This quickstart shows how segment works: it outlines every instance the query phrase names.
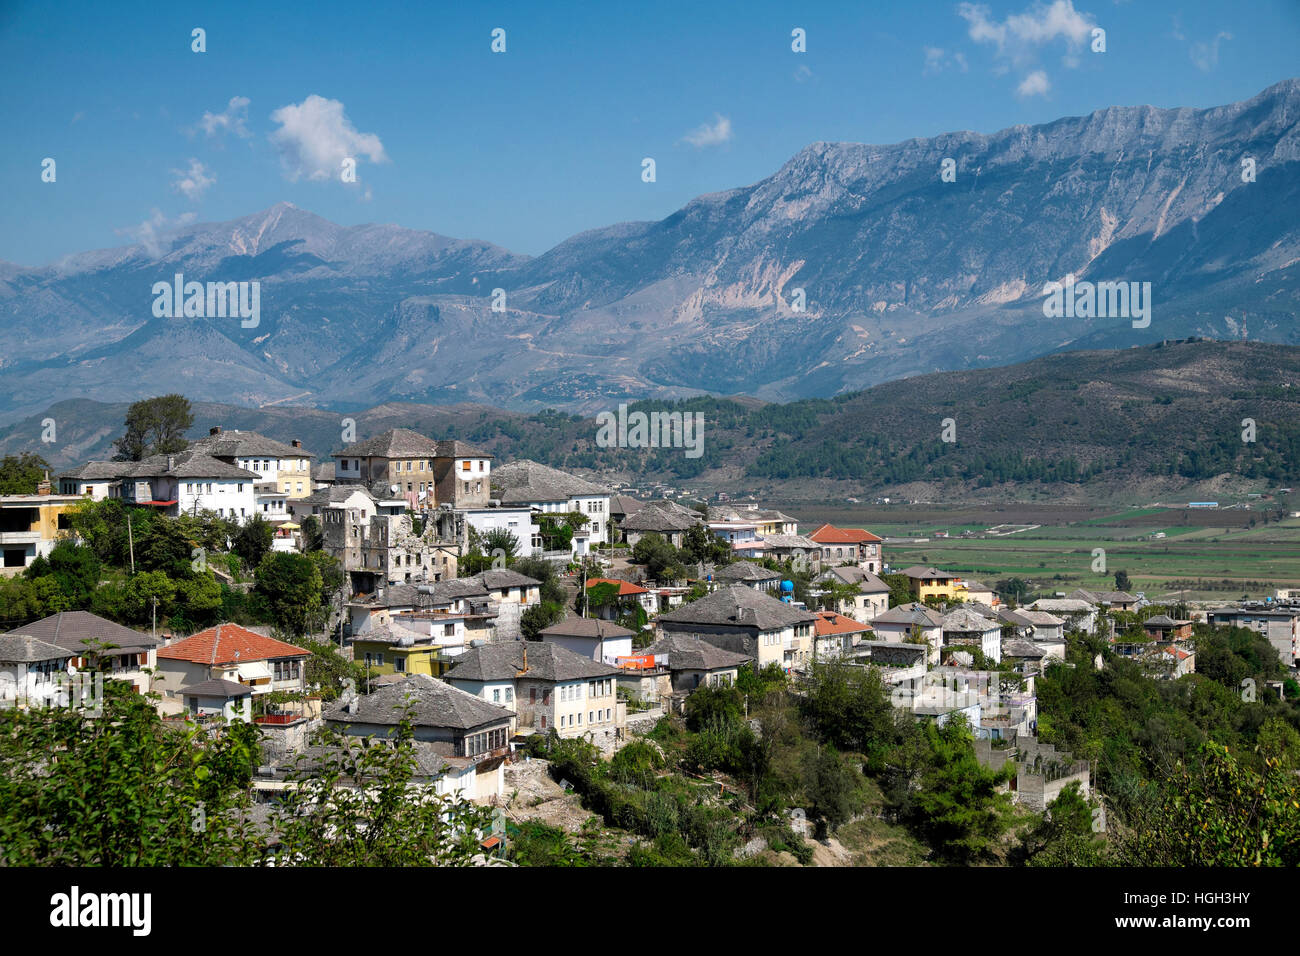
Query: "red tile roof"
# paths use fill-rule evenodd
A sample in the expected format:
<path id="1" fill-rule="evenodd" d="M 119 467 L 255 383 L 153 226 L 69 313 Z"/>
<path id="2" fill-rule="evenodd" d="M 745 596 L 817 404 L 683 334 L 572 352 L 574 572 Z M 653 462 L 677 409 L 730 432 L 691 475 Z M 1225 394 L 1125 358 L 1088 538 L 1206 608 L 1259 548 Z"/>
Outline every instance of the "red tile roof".
<path id="1" fill-rule="evenodd" d="M 618 596 L 625 596 L 649 593 L 648 589 L 620 579 L 590 578 L 585 582 L 588 589 L 600 584 L 614 584 L 619 586 Z"/>
<path id="2" fill-rule="evenodd" d="M 203 664 L 225 664 L 292 657 L 308 657 L 310 652 L 300 647 L 267 637 L 235 624 L 222 624 L 187 637 L 158 650 L 157 655 L 159 659 L 183 660 Z"/>
<path id="3" fill-rule="evenodd" d="M 835 634 L 844 634 L 871 631 L 870 625 L 862 623 L 833 611 L 817 611 L 814 628 L 815 636 L 823 636 Z"/>
<path id="4" fill-rule="evenodd" d="M 812 540 L 821 544 L 853 544 L 881 542 L 882 538 L 862 529 L 842 529 L 829 524 L 824 524 L 807 536 Z"/>

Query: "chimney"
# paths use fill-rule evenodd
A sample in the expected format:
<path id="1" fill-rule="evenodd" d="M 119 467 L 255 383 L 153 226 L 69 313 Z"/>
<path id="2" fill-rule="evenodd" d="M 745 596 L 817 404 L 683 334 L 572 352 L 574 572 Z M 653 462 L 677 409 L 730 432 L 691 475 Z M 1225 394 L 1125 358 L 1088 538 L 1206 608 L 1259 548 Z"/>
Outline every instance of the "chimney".
<path id="1" fill-rule="evenodd" d="M 300 449 L 302 446 L 302 442 L 297 439 L 292 439 L 292 447 Z"/>
<path id="2" fill-rule="evenodd" d="M 45 470 L 43 479 L 38 482 L 37 491 L 37 495 L 47 495 L 51 493 L 52 488 L 48 470 Z"/>
<path id="3" fill-rule="evenodd" d="M 175 455 L 167 455 L 167 470 L 170 471 L 174 469 L 175 465 Z"/>
<path id="4" fill-rule="evenodd" d="M 221 434 L 222 430 L 222 426 L 219 425 L 210 427 L 210 436 L 215 436 Z"/>

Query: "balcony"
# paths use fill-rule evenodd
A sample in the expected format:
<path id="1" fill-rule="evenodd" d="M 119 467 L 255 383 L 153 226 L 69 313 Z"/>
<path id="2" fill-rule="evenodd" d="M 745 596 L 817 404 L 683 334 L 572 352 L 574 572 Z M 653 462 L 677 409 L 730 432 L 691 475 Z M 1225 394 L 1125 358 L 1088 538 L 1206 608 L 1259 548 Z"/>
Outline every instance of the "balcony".
<path id="1" fill-rule="evenodd" d="M 0 532 L 0 545 L 5 546 L 36 544 L 40 543 L 42 539 L 41 534 L 37 531 L 9 531 L 7 532 Z"/>

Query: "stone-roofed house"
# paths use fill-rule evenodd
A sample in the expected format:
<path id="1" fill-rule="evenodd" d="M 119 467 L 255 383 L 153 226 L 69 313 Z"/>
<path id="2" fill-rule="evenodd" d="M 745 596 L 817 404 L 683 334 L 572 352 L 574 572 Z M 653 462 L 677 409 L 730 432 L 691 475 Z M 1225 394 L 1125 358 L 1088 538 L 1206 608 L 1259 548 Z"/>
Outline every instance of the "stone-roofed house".
<path id="1" fill-rule="evenodd" d="M 246 521 L 258 512 L 255 487 L 260 478 L 258 474 L 196 450 L 187 450 L 175 454 L 150 456 L 140 461 L 118 463 L 121 475 L 115 488 L 110 490 L 110 497 L 119 497 L 128 504 L 155 507 L 167 515 L 192 514 L 207 510 L 240 522 Z"/>
<path id="2" fill-rule="evenodd" d="M 985 658 L 1000 664 L 1002 652 L 1002 640 L 1001 627 L 998 622 L 972 610 L 959 607 L 943 616 L 941 626 L 944 643 L 949 646 L 959 645 L 978 648 Z"/>
<path id="3" fill-rule="evenodd" d="M 1094 606 L 1116 610 L 1133 611 L 1139 599 L 1135 596 L 1125 591 L 1094 591 L 1086 589 L 1077 589 L 1068 595 L 1069 599 L 1083 600 Z"/>
<path id="4" fill-rule="evenodd" d="M 662 635 L 676 634 L 708 641 L 718 647 L 755 658 L 760 669 L 773 662 L 785 668 L 801 668 L 812 657 L 815 615 L 755 589 L 741 585 L 728 585 L 656 618 L 656 631 Z"/>
<path id="5" fill-rule="evenodd" d="M 616 694 L 618 670 L 551 642 L 513 641 L 475 647 L 466 652 L 446 676 L 447 682 L 484 700 L 515 711 L 519 733 L 545 733 L 553 728 L 562 737 L 593 735 L 619 736 L 626 719 L 626 705 L 619 702 Z"/>
<path id="6" fill-rule="evenodd" d="M 924 643 L 930 647 L 928 658 L 931 664 L 938 663 L 943 638 L 942 629 L 943 617 L 933 609 L 917 602 L 898 606 L 876 616 L 871 623 L 878 641 Z"/>
<path id="7" fill-rule="evenodd" d="M 68 495 L 88 496 L 95 501 L 101 501 L 109 497 L 114 497 L 120 481 L 133 463 L 112 461 L 90 461 L 57 474 L 54 479 L 61 494 Z"/>
<path id="8" fill-rule="evenodd" d="M 493 475 L 494 497 L 505 507 L 526 507 L 532 512 L 559 517 L 566 513 L 577 512 L 587 517 L 588 523 L 574 533 L 570 548 L 572 555 L 583 555 L 589 553 L 591 546 L 607 544 L 611 493 L 607 487 L 527 459 L 511 462 L 496 469 Z M 520 543 L 537 554 L 544 550 L 544 544 L 539 531 L 530 541 Z"/>
<path id="9" fill-rule="evenodd" d="M 1042 598 L 1025 606 L 1025 610 L 1034 610 L 1047 612 L 1065 621 L 1068 628 L 1076 629 L 1088 634 L 1096 633 L 1098 614 L 1097 607 L 1091 602 L 1076 598 Z"/>
<path id="10" fill-rule="evenodd" d="M 717 586 L 742 585 L 769 593 L 777 591 L 783 576 L 778 572 L 771 570 L 751 561 L 738 560 L 718 568 L 712 572 L 712 580 Z"/>
<path id="11" fill-rule="evenodd" d="M 495 625 L 495 640 L 513 641 L 521 636 L 521 618 L 524 611 L 541 603 L 540 592 L 541 582 L 511 569 L 488 569 L 474 576 L 458 580 L 479 584 L 494 603 Z M 451 593 L 447 588 L 442 593 Z"/>
<path id="12" fill-rule="evenodd" d="M 241 721 L 251 724 L 254 720 L 251 706 L 253 691 L 247 684 L 215 678 L 186 687 L 181 694 L 186 712 L 196 717 L 219 716 L 228 721 Z"/>
<path id="13" fill-rule="evenodd" d="M 868 623 L 888 609 L 890 588 L 879 576 L 856 566 L 844 567 L 832 567 L 823 571 L 819 579 L 822 583 L 853 587 L 857 591 L 849 598 L 841 598 L 837 609 L 839 613 L 864 623 Z"/>
<path id="14" fill-rule="evenodd" d="M 657 666 L 667 668 L 672 692 L 688 693 L 701 686 L 731 686 L 736 682 L 740 669 L 755 662 L 752 656 L 723 649 L 703 640 L 672 633 L 663 636 L 642 651 L 642 656 L 653 657 Z"/>
<path id="15" fill-rule="evenodd" d="M 220 426 L 213 426 L 208 436 L 191 442 L 189 448 L 255 473 L 260 481 L 274 485 L 277 490 L 292 499 L 304 498 L 312 494 L 311 463 L 315 456 L 303 448 L 301 441 L 295 439 L 287 444 L 252 431 L 228 430 Z"/>
<path id="16" fill-rule="evenodd" d="M 1193 624 L 1192 620 L 1184 620 L 1174 619 L 1167 615 L 1161 614 L 1150 617 L 1142 622 L 1143 629 L 1153 640 L 1161 642 L 1181 641 L 1190 639 L 1192 635 Z"/>
<path id="17" fill-rule="evenodd" d="M 623 539 L 628 545 L 634 545 L 647 534 L 657 534 L 677 547 L 682 547 L 685 533 L 693 527 L 705 523 L 705 517 L 698 512 L 667 500 L 646 502 L 642 507 L 622 521 L 619 526 Z"/>
<path id="18" fill-rule="evenodd" d="M 618 659 L 631 656 L 634 632 L 611 621 L 594 618 L 571 616 L 565 620 L 541 630 L 539 634 L 542 641 L 555 644 L 599 662 L 614 665 Z"/>
<path id="19" fill-rule="evenodd" d="M 443 503 L 455 508 L 487 506 L 489 496 L 492 454 L 460 441 L 436 441 L 410 429 L 396 428 L 350 445 L 332 455 L 335 460 L 335 481 L 398 487 L 397 493 L 405 499 L 413 510 L 430 510 Z"/>
<path id="20" fill-rule="evenodd" d="M 485 702 L 478 697 L 438 679 L 422 674 L 414 674 L 364 695 L 349 694 L 326 709 L 322 715 L 327 725 L 347 735 L 386 738 L 392 737 L 404 715 L 412 723 L 415 741 L 442 759 L 451 784 L 445 792 L 459 791 L 466 799 L 484 800 L 504 793 L 502 766 L 509 753 L 515 715 L 510 709 Z"/>
<path id="21" fill-rule="evenodd" d="M 157 652 L 162 642 L 158 638 L 123 626 L 86 611 L 67 611 L 54 614 L 12 630 L 8 636 L 30 637 L 62 649 L 78 670 L 95 670 L 108 678 L 129 683 L 136 692 L 146 693 L 152 689 L 153 679 L 148 671 L 157 666 Z"/>
<path id="22" fill-rule="evenodd" d="M 34 637 L 11 633 L 0 635 L 0 710 L 12 707 L 46 706 L 55 701 L 60 693 L 68 694 L 68 683 L 64 680 L 72 653 L 65 649 Z"/>

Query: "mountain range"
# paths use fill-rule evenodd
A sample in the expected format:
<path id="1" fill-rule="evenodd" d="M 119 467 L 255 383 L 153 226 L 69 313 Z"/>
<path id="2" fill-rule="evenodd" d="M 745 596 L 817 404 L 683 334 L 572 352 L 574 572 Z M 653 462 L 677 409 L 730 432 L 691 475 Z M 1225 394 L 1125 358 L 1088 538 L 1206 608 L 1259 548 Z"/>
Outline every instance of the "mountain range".
<path id="1" fill-rule="evenodd" d="M 1209 109 L 1125 107 L 987 134 L 960 132 L 884 146 L 815 142 L 757 184 L 697 198 L 662 221 L 625 223 L 576 235 L 535 259 L 491 245 L 388 225 L 341 227 L 287 203 L 230 222 L 190 225 L 156 242 L 75 255 L 41 268 L 0 265 L 0 422 L 15 422 L 64 397 L 114 403 L 178 390 L 196 401 L 255 407 L 275 402 L 341 411 L 394 403 L 493 406 L 527 412 L 550 407 L 589 414 L 624 401 L 741 394 L 776 402 L 841 395 L 911 375 L 1012 364 L 1061 351 L 1118 348 L 1192 336 L 1300 344 L 1300 81 L 1291 78 L 1239 103 Z M 1042 287 L 1069 274 L 1085 279 L 1151 283 L 1154 306 L 1149 328 L 1134 328 L 1129 318 L 1046 318 Z M 259 281 L 262 310 L 257 328 L 244 328 L 237 318 L 156 318 L 152 286 L 179 273 L 198 282 Z M 951 158 L 955 181 L 940 175 Z"/>

